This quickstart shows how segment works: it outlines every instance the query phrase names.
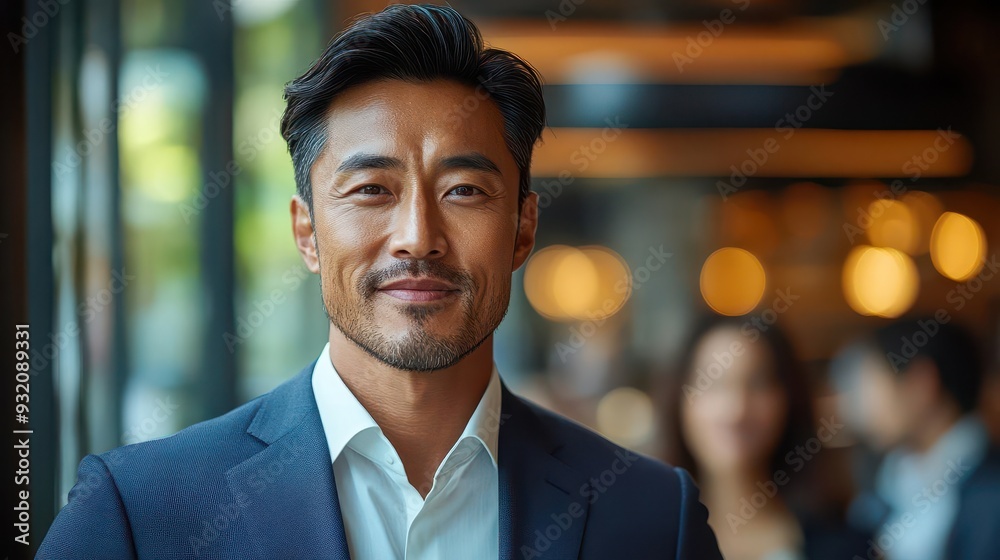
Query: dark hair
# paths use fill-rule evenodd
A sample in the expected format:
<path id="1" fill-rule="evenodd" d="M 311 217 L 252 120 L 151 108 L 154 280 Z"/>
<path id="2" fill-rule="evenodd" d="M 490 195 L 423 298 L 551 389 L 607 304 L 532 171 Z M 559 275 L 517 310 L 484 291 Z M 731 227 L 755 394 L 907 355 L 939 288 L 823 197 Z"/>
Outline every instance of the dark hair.
<path id="1" fill-rule="evenodd" d="M 353 86 L 381 79 L 394 79 L 420 82 L 443 78 L 482 88 L 499 109 L 504 121 L 504 141 L 519 169 L 519 208 L 530 188 L 530 166 L 532 151 L 545 125 L 545 111 L 540 78 L 530 65 L 510 52 L 486 47 L 476 25 L 451 8 L 444 6 L 394 4 L 379 12 L 361 17 L 331 41 L 320 58 L 302 75 L 286 85 L 284 95 L 287 105 L 281 121 L 281 132 L 287 143 L 294 167 L 298 195 L 312 208 L 310 171 L 326 140 L 326 113 L 334 97 Z"/>
<path id="2" fill-rule="evenodd" d="M 903 375 L 913 362 L 922 358 L 928 359 L 934 364 L 942 389 L 954 398 L 962 411 L 967 412 L 975 409 L 983 377 L 983 361 L 977 341 L 968 330 L 950 321 L 943 323 L 932 316 L 898 320 L 875 331 L 870 338 L 869 347 L 882 356 L 897 375 Z"/>
<path id="3" fill-rule="evenodd" d="M 785 459 L 788 453 L 816 435 L 811 395 L 803 368 L 795 353 L 792 343 L 777 325 L 755 325 L 749 317 L 730 317 L 711 315 L 701 319 L 687 339 L 677 370 L 673 372 L 667 396 L 665 426 L 668 439 L 666 447 L 667 460 L 672 464 L 687 469 L 697 479 L 699 469 L 683 435 L 681 411 L 685 385 L 689 385 L 696 352 L 702 340 L 715 331 L 725 328 L 733 329 L 750 338 L 752 344 L 761 343 L 766 345 L 772 356 L 775 377 L 785 393 L 787 406 L 787 414 L 781 437 L 771 456 L 770 467 L 772 474 L 779 469 L 789 470 Z"/>

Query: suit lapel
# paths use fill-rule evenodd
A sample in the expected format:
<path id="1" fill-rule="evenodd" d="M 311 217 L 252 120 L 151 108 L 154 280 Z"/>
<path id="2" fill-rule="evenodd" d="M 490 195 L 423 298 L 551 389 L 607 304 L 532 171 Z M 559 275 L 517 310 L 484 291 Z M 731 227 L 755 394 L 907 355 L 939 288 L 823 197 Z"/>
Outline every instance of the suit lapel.
<path id="1" fill-rule="evenodd" d="M 252 550 L 255 557 L 269 558 L 288 557 L 321 557 L 348 560 L 349 554 L 329 452 L 311 385 L 312 364 L 294 378 L 266 396 L 247 432 L 264 442 L 267 447 L 226 472 L 227 481 L 247 526 L 247 538 L 253 541 Z"/>
<path id="2" fill-rule="evenodd" d="M 247 431 L 268 446 L 226 472 L 227 481 L 240 510 L 254 557 L 311 557 L 317 554 L 339 560 L 349 560 L 349 552 L 329 452 L 311 385 L 312 364 L 266 397 Z M 549 559 L 569 560 L 578 558 L 590 503 L 581 489 L 587 482 L 585 477 L 553 455 L 560 446 L 541 422 L 534 410 L 503 386 L 498 449 L 500 560 Z"/>
<path id="3" fill-rule="evenodd" d="M 506 560 L 538 558 L 567 560 L 578 558 L 588 511 L 589 502 L 581 491 L 587 480 L 579 473 L 553 455 L 560 445 L 545 428 L 535 411 L 503 386 L 501 425 L 499 433 L 499 502 L 500 560 Z"/>

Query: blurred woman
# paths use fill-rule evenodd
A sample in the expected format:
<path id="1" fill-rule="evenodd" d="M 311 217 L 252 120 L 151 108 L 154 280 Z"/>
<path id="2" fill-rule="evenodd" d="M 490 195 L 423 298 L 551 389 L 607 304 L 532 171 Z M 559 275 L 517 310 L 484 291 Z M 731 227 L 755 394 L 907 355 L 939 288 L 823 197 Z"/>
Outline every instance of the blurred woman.
<path id="1" fill-rule="evenodd" d="M 814 469 L 815 456 L 822 454 L 821 443 L 831 437 L 830 428 L 815 429 L 810 397 L 801 367 L 786 336 L 778 328 L 743 318 L 709 317 L 696 328 L 686 347 L 670 394 L 668 432 L 672 436 L 667 443 L 669 463 L 688 469 L 700 485 L 702 501 L 710 512 L 709 523 L 714 529 L 724 556 L 730 560 L 772 560 L 850 558 L 855 554 L 865 555 L 865 538 L 814 516 L 798 501 L 796 487 L 814 496 L 821 492 L 806 479 Z"/>

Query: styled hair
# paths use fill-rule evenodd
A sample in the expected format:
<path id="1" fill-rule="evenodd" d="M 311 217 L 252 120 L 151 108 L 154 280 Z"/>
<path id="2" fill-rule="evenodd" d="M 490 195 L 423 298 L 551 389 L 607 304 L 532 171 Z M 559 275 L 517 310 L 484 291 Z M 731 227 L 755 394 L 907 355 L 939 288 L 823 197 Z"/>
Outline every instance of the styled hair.
<path id="1" fill-rule="evenodd" d="M 452 8 L 444 6 L 394 4 L 379 12 L 359 18 L 332 40 L 323 53 L 304 74 L 285 85 L 284 96 L 287 103 L 281 122 L 281 134 L 287 143 L 293 164 L 298 195 L 312 208 L 310 171 L 326 142 L 326 114 L 335 97 L 352 86 L 383 79 L 394 79 L 415 82 L 449 79 L 476 88 L 477 96 L 469 102 L 474 109 L 481 100 L 493 100 L 503 117 L 505 143 L 519 169 L 519 209 L 530 188 L 530 165 L 533 148 L 545 127 L 545 110 L 539 75 L 528 63 L 508 51 L 485 47 L 481 33 L 475 25 Z M 460 112 L 469 108 L 455 107 Z"/>
<path id="2" fill-rule="evenodd" d="M 966 329 L 952 322 L 943 323 L 932 317 L 921 317 L 897 320 L 876 330 L 868 342 L 868 346 L 885 360 L 896 375 L 904 375 L 912 363 L 922 358 L 930 360 L 935 367 L 942 390 L 955 400 L 963 412 L 972 411 L 976 406 L 984 374 L 983 360 L 975 337 Z"/>
<path id="3" fill-rule="evenodd" d="M 816 434 L 811 394 L 804 370 L 789 339 L 776 323 L 762 329 L 754 326 L 748 317 L 726 317 L 712 314 L 701 318 L 687 339 L 677 369 L 671 376 L 669 389 L 666 396 L 669 401 L 665 404 L 667 441 L 666 452 L 668 461 L 691 472 L 696 479 L 699 474 L 699 468 L 683 434 L 681 409 L 685 385 L 693 385 L 694 361 L 700 343 L 711 334 L 722 329 L 732 329 L 750 338 L 752 344 L 764 344 L 771 354 L 774 376 L 784 393 L 787 413 L 781 436 L 770 457 L 770 472 L 788 468 L 786 461 L 787 454 Z"/>

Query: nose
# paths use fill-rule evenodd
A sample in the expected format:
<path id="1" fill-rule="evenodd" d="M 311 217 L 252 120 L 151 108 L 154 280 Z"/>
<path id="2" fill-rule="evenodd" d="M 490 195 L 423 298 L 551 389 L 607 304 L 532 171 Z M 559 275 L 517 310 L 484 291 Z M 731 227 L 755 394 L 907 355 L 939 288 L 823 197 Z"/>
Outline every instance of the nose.
<path id="1" fill-rule="evenodd" d="M 391 227 L 389 246 L 389 251 L 394 257 L 402 259 L 426 259 L 443 257 L 447 252 L 448 248 L 442 214 L 429 189 L 415 187 L 408 192 L 398 205 Z"/>

